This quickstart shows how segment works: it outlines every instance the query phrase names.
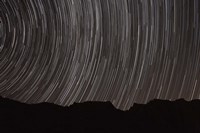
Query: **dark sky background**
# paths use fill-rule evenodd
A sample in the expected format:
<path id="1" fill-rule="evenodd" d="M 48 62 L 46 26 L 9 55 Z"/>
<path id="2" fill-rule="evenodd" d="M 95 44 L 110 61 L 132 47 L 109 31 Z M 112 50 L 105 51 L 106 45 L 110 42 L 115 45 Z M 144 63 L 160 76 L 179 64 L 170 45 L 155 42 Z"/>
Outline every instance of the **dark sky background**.
<path id="1" fill-rule="evenodd" d="M 200 0 L 0 0 L 0 94 L 1 96 L 28 103 L 49 102 L 58 104 L 64 106 L 70 105 L 75 102 L 92 101 L 111 101 L 115 107 L 124 110 L 128 109 L 135 103 L 146 103 L 153 99 L 164 99 L 173 100 L 181 98 L 188 100 L 200 98 Z"/>

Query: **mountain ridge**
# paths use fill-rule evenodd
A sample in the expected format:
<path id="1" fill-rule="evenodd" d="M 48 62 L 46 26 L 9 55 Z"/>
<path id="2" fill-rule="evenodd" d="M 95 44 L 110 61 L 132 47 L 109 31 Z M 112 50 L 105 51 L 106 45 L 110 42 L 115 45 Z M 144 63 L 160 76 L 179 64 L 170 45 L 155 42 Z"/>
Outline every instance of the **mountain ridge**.
<path id="1" fill-rule="evenodd" d="M 0 127 L 1 131 L 6 130 L 3 132 L 14 133 L 20 132 L 39 133 L 46 132 L 50 133 L 79 132 L 115 132 L 119 133 L 126 132 L 137 132 L 141 133 L 149 131 L 156 132 L 191 132 L 195 133 L 200 132 L 200 100 L 196 100 L 188 101 L 181 99 L 173 101 L 165 100 L 153 100 L 146 104 L 135 104 L 128 110 L 124 111 L 117 109 L 109 102 L 91 102 L 75 103 L 68 107 L 64 107 L 60 106 L 50 103 L 28 104 L 19 102 L 6 98 L 0 97 Z"/>

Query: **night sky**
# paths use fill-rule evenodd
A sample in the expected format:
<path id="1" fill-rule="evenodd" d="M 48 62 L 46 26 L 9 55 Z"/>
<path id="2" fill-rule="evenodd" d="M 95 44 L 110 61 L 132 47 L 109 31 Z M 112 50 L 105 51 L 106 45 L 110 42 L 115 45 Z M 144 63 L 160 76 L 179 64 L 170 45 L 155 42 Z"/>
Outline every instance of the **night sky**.
<path id="1" fill-rule="evenodd" d="M 29 103 L 49 102 L 65 106 L 71 105 L 75 102 L 94 101 L 111 101 L 115 107 L 124 110 L 128 109 L 135 103 L 146 103 L 153 99 L 163 99 L 172 100 L 183 98 L 187 100 L 196 99 L 200 99 L 200 0 L 0 0 L 0 96 L 10 98 L 19 101 Z"/>

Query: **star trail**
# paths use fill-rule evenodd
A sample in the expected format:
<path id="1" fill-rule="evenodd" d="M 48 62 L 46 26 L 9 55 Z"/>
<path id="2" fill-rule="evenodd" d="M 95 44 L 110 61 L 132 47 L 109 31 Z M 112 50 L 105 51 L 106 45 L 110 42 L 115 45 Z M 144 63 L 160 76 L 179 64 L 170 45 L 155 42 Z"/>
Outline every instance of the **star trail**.
<path id="1" fill-rule="evenodd" d="M 196 0 L 93 0 L 0 0 L 0 95 L 9 98 L 19 101 L 29 103 L 49 102 L 65 106 L 73 104 L 74 102 L 95 101 L 111 101 L 115 107 L 124 110 L 128 109 L 135 103 L 146 103 L 153 99 L 165 99 L 172 100 L 183 98 L 187 100 L 200 99 L 200 10 L 200 1 Z"/>

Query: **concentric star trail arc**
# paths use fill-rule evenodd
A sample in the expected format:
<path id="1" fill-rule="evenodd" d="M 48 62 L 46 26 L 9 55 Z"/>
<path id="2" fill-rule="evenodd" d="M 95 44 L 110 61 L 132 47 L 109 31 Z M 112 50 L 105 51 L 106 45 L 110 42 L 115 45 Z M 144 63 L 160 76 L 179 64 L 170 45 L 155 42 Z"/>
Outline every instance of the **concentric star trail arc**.
<path id="1" fill-rule="evenodd" d="M 65 106 L 73 104 L 74 102 L 93 101 L 111 101 L 115 107 L 124 110 L 128 109 L 135 103 L 146 103 L 154 98 L 173 100 L 180 98 L 188 100 L 200 98 L 200 65 L 200 31 L 199 27 L 200 19 L 200 2 L 197 0 L 184 0 L 180 1 L 172 0 L 28 0 L 2 0 L 0 3 L 0 96 L 7 97 L 19 101 L 28 103 L 49 102 Z"/>

